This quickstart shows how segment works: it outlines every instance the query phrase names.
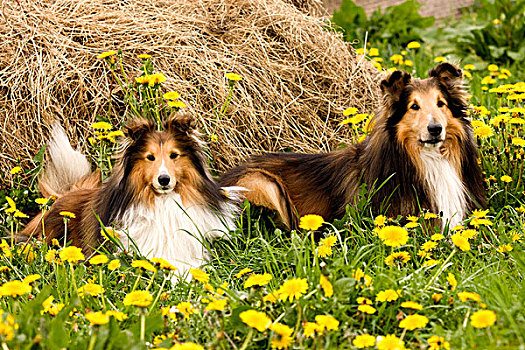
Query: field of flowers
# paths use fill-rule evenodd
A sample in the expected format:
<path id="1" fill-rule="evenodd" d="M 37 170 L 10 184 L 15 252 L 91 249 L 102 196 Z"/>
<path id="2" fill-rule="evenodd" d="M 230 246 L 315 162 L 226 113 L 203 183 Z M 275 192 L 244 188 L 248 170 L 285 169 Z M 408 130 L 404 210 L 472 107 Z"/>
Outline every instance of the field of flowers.
<path id="1" fill-rule="evenodd" d="M 28 193 L 27 186 L 15 180 L 0 212 L 2 228 L 8 238 L 1 241 L 0 278 L 0 342 L 3 349 L 64 348 L 87 349 L 333 349 L 376 348 L 382 350 L 407 349 L 525 349 L 525 261 L 524 252 L 525 197 L 523 175 L 525 148 L 524 115 L 525 83 L 513 81 L 513 72 L 492 64 L 483 70 L 465 64 L 464 71 L 470 94 L 472 122 L 479 146 L 488 192 L 489 206 L 484 210 L 475 210 L 462 225 L 443 232 L 431 224 L 438 214 L 429 212 L 406 218 L 389 218 L 371 211 L 369 194 L 365 190 L 343 219 L 328 224 L 316 214 L 302 217 L 300 231 L 284 232 L 275 226 L 268 212 L 245 203 L 238 228 L 229 239 L 216 241 L 211 248 L 212 261 L 198 269 L 191 270 L 192 279 L 186 281 L 175 276 L 171 265 L 162 259 L 147 260 L 135 252 L 119 253 L 113 248 L 116 237 L 109 234 L 96 255 L 87 257 L 76 247 L 38 242 L 16 245 L 11 237 L 21 228 L 27 212 L 48 209 L 52 199 L 36 198 L 37 193 Z M 147 114 L 160 118 L 163 112 L 184 107 L 177 93 L 162 91 L 163 74 L 153 71 L 154 57 L 141 56 L 143 75 L 134 82 L 122 83 L 133 114 Z M 370 47 L 362 58 L 374 61 L 378 69 L 403 69 L 423 78 L 430 67 L 446 58 L 429 56 L 417 41 L 397 53 L 383 57 L 378 49 Z M 110 155 L 121 132 L 103 122 L 94 126 L 91 155 L 94 161 L 107 175 L 111 170 Z M 340 128 L 352 128 L 356 142 L 366 136 L 372 111 L 361 111 L 349 105 Z M 100 55 L 114 74 L 118 69 L 120 53 L 110 52 Z M 235 84 L 242 83 L 242 77 L 231 74 L 226 77 L 233 93 Z M 35 170 L 17 167 L 12 169 L 13 174 Z M 63 212 L 65 226 L 72 213 Z M 229 97 L 218 116 L 229 106 Z M 215 135 L 205 135 L 211 143 Z"/>

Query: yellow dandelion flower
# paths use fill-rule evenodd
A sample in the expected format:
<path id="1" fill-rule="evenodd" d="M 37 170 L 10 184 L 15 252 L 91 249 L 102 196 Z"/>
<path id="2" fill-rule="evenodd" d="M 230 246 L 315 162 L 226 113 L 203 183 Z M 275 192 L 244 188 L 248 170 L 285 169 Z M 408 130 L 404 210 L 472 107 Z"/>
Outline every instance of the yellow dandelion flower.
<path id="1" fill-rule="evenodd" d="M 478 293 L 470 292 L 464 292 L 466 291 L 458 293 L 458 295 L 459 299 L 463 302 L 465 302 L 468 300 L 473 300 L 477 302 L 481 302 L 481 298 L 479 294 Z"/>
<path id="2" fill-rule="evenodd" d="M 101 285 L 92 283 L 88 283 L 78 288 L 78 293 L 80 297 L 82 297 L 86 295 L 97 296 L 103 294 L 105 290 L 104 289 Z"/>
<path id="3" fill-rule="evenodd" d="M 313 338 L 314 337 L 316 332 L 320 335 L 323 331 L 323 327 L 314 322 L 306 322 L 303 327 L 303 330 L 305 337 Z"/>
<path id="4" fill-rule="evenodd" d="M 190 273 L 193 275 L 194 279 L 200 282 L 204 283 L 208 283 L 210 278 L 208 274 L 202 270 L 197 268 L 192 268 L 191 270 L 190 268 Z"/>
<path id="5" fill-rule="evenodd" d="M 333 297 L 333 287 L 329 280 L 322 274 L 320 276 L 320 285 L 323 290 L 325 297 L 330 298 L 332 295 Z"/>
<path id="6" fill-rule="evenodd" d="M 115 259 L 111 261 L 108 265 L 108 269 L 110 270 L 114 270 L 120 267 L 121 265 L 119 260 L 117 259 Z"/>
<path id="7" fill-rule="evenodd" d="M 20 173 L 22 170 L 22 168 L 18 166 L 16 166 L 14 167 L 10 170 L 10 173 L 13 175 Z"/>
<path id="8" fill-rule="evenodd" d="M 97 56 L 98 59 L 104 59 L 106 58 L 114 55 L 117 54 L 117 51 L 113 51 L 113 50 L 111 51 L 107 51 L 102 53 Z"/>
<path id="9" fill-rule="evenodd" d="M 181 313 L 184 315 L 185 319 L 189 319 L 189 316 L 195 313 L 197 313 L 196 312 L 193 306 L 190 302 L 181 302 L 176 305 L 176 309 Z"/>
<path id="10" fill-rule="evenodd" d="M 385 264 L 388 266 L 392 266 L 397 263 L 402 264 L 406 263 L 407 262 L 411 259 L 410 254 L 407 252 L 394 252 L 385 258 Z"/>
<path id="11" fill-rule="evenodd" d="M 273 348 L 282 349 L 288 347 L 291 343 L 292 339 L 293 329 L 286 325 L 277 322 L 272 324 L 269 328 L 279 336 L 277 337 L 273 337 L 271 341 L 271 347 Z"/>
<path id="12" fill-rule="evenodd" d="M 89 321 L 91 325 L 103 325 L 108 323 L 109 321 L 109 316 L 108 316 L 100 311 L 96 312 L 90 312 L 85 315 L 85 318 Z"/>
<path id="13" fill-rule="evenodd" d="M 472 64 L 466 64 L 464 67 L 465 70 L 474 70 L 477 68 Z"/>
<path id="14" fill-rule="evenodd" d="M 447 278 L 446 278 L 452 290 L 456 289 L 458 283 L 453 273 L 448 273 Z"/>
<path id="15" fill-rule="evenodd" d="M 376 48 L 372 48 L 374 47 L 370 48 L 368 56 L 369 55 L 370 57 L 374 57 L 379 55 L 379 50 Z"/>
<path id="16" fill-rule="evenodd" d="M 1 286 L 0 287 L 0 296 L 10 296 L 16 298 L 25 294 L 27 294 L 31 292 L 32 287 L 27 283 L 17 280 L 13 280 L 15 281 L 10 281 L 5 283 Z"/>
<path id="17" fill-rule="evenodd" d="M 434 58 L 434 62 L 438 63 L 443 62 L 447 62 L 446 58 L 442 56 L 439 56 Z"/>
<path id="18" fill-rule="evenodd" d="M 227 300 L 225 299 L 212 299 L 205 308 L 206 311 L 213 311 L 211 310 L 218 311 L 223 311 L 227 305 Z"/>
<path id="19" fill-rule="evenodd" d="M 393 247 L 398 247 L 403 245 L 408 242 L 408 233 L 406 229 L 401 227 L 395 226 L 384 226 L 379 232 L 379 237 L 385 245 Z"/>
<path id="20" fill-rule="evenodd" d="M 437 243 L 433 241 L 427 241 L 420 247 L 425 251 L 429 251 L 434 249 L 437 245 Z"/>
<path id="21" fill-rule="evenodd" d="M 492 72 L 495 72 L 499 70 L 499 67 L 498 66 L 494 64 L 490 64 L 488 67 L 488 70 Z"/>
<path id="22" fill-rule="evenodd" d="M 500 245 L 497 249 L 498 252 L 504 254 L 513 250 L 513 247 L 509 244 L 503 244 L 505 245 Z"/>
<path id="23" fill-rule="evenodd" d="M 148 291 L 137 290 L 132 292 L 131 292 L 126 295 L 123 301 L 124 306 L 129 306 L 131 305 L 141 307 L 146 307 L 153 301 L 153 297 L 152 296 Z"/>
<path id="24" fill-rule="evenodd" d="M 109 261 L 108 257 L 104 254 L 100 254 L 92 257 L 89 261 L 90 264 L 93 265 L 105 264 L 106 263 Z"/>
<path id="25" fill-rule="evenodd" d="M 379 226 L 381 227 L 385 225 L 387 220 L 387 218 L 383 215 L 378 215 L 374 220 L 374 224 L 375 226 Z"/>
<path id="26" fill-rule="evenodd" d="M 354 115 L 358 112 L 358 108 L 354 107 L 350 107 L 348 108 L 347 108 L 343 111 L 343 115 L 346 116 Z"/>
<path id="27" fill-rule="evenodd" d="M 148 82 L 150 87 L 152 87 L 155 85 L 160 84 L 168 79 L 161 73 L 154 73 L 156 74 L 149 75 Z"/>
<path id="28" fill-rule="evenodd" d="M 150 262 L 143 260 L 133 260 L 131 264 L 132 267 L 141 268 L 152 272 L 156 272 L 157 270 Z"/>
<path id="29" fill-rule="evenodd" d="M 320 226 L 321 227 L 324 222 L 324 220 L 321 216 L 313 214 L 309 214 L 309 215 L 302 216 L 300 219 L 299 228 L 306 230 L 313 231 L 317 230 Z"/>
<path id="30" fill-rule="evenodd" d="M 225 76 L 229 81 L 238 81 L 242 80 L 242 77 L 239 75 L 235 73 L 226 73 Z"/>
<path id="31" fill-rule="evenodd" d="M 172 91 L 165 93 L 163 96 L 164 99 L 171 100 L 175 100 L 181 97 L 179 93 L 175 91 Z"/>
<path id="32" fill-rule="evenodd" d="M 271 281 L 273 277 L 272 275 L 268 273 L 263 273 L 265 274 L 253 274 L 249 276 L 246 280 L 244 284 L 244 288 L 248 288 L 254 286 L 262 286 L 266 285 Z"/>
<path id="33" fill-rule="evenodd" d="M 367 304 L 371 305 L 372 303 L 373 302 L 369 299 L 364 297 L 358 297 L 356 300 L 358 304 Z"/>
<path id="34" fill-rule="evenodd" d="M 167 102 L 168 105 L 172 107 L 179 108 L 184 108 L 188 106 L 183 102 L 179 100 L 175 100 L 173 101 L 171 100 Z"/>
<path id="35" fill-rule="evenodd" d="M 462 231 L 460 234 L 464 237 L 468 239 L 470 239 L 474 238 L 477 234 L 478 232 L 476 230 L 472 229 L 469 229 Z"/>
<path id="36" fill-rule="evenodd" d="M 109 130 L 113 129 L 113 127 L 110 123 L 104 122 L 96 122 L 91 125 L 91 128 L 98 130 Z"/>
<path id="37" fill-rule="evenodd" d="M 55 316 L 63 309 L 65 305 L 62 303 L 54 303 L 54 297 L 52 296 L 47 297 L 42 304 L 44 308 L 40 313 L 42 315 L 46 313 L 51 314 L 49 315 Z"/>
<path id="38" fill-rule="evenodd" d="M 407 46 L 407 49 L 413 49 L 420 48 L 420 43 L 416 41 L 411 41 L 413 42 L 409 42 Z"/>
<path id="39" fill-rule="evenodd" d="M 76 215 L 74 213 L 67 211 L 62 211 L 58 213 L 60 214 L 60 215 L 64 217 L 72 219 L 76 218 Z"/>
<path id="40" fill-rule="evenodd" d="M 460 234 L 455 234 L 451 236 L 451 237 L 453 244 L 459 248 L 463 251 L 467 251 L 470 250 L 470 243 L 469 243 L 467 238 L 464 237 Z"/>
<path id="41" fill-rule="evenodd" d="M 440 261 L 433 259 L 429 259 L 424 262 L 422 266 L 425 267 L 431 267 L 436 265 L 440 263 Z"/>
<path id="42" fill-rule="evenodd" d="M 162 258 L 155 258 L 155 257 L 150 259 L 153 263 L 158 264 L 161 269 L 169 271 L 173 271 L 177 270 L 177 267 L 174 266 L 169 262 Z"/>
<path id="43" fill-rule="evenodd" d="M 129 317 L 124 313 L 119 311 L 113 310 L 108 310 L 105 314 L 109 317 L 113 317 L 118 321 L 123 321 Z"/>
<path id="44" fill-rule="evenodd" d="M 432 300 L 436 303 L 439 303 L 441 300 L 443 296 L 441 293 L 435 293 L 431 295 Z"/>
<path id="45" fill-rule="evenodd" d="M 497 317 L 495 312 L 494 312 L 490 310 L 480 310 L 472 314 L 470 318 L 471 322 L 471 325 L 476 328 L 486 328 L 492 326 L 495 322 Z"/>
<path id="46" fill-rule="evenodd" d="M 137 55 L 138 58 L 143 59 L 147 59 L 152 57 L 152 55 L 146 54 L 141 54 Z"/>
<path id="47" fill-rule="evenodd" d="M 359 268 L 354 272 L 353 276 L 356 281 L 358 281 L 365 276 L 364 272 Z"/>
<path id="48" fill-rule="evenodd" d="M 240 313 L 239 316 L 242 321 L 248 326 L 256 329 L 261 332 L 262 332 L 269 328 L 271 324 L 271 320 L 265 313 L 254 310 L 248 310 Z"/>
<path id="49" fill-rule="evenodd" d="M 369 314 L 374 314 L 377 310 L 373 307 L 369 305 L 365 304 L 362 304 L 358 306 L 358 310 L 364 313 Z"/>
<path id="50" fill-rule="evenodd" d="M 49 249 L 44 256 L 45 260 L 50 263 L 56 263 L 60 260 L 57 259 L 57 251 L 54 249 Z"/>
<path id="51" fill-rule="evenodd" d="M 473 131 L 474 134 L 482 138 L 488 137 L 493 135 L 493 132 L 490 126 L 480 126 L 482 127 L 475 128 Z"/>
<path id="52" fill-rule="evenodd" d="M 420 224 L 416 222 L 408 222 L 405 226 L 406 229 L 410 229 L 415 228 L 420 226 Z"/>
<path id="53" fill-rule="evenodd" d="M 368 347 L 372 347 L 374 346 L 376 342 L 376 338 L 374 336 L 366 334 L 362 334 L 364 335 L 358 335 L 353 339 L 352 344 L 355 347 L 360 349 Z"/>
<path id="54" fill-rule="evenodd" d="M 23 279 L 23 283 L 30 284 L 42 278 L 40 274 L 31 274 L 27 276 Z"/>
<path id="55" fill-rule="evenodd" d="M 422 315 L 414 314 L 410 315 L 405 318 L 399 323 L 399 327 L 402 328 L 409 330 L 420 329 L 418 328 L 423 328 L 427 325 L 429 321 L 427 317 Z"/>
<path id="56" fill-rule="evenodd" d="M 325 329 L 329 331 L 332 330 L 337 330 L 339 326 L 339 321 L 332 316 L 330 315 L 318 315 L 314 317 L 316 322 L 323 330 Z"/>
<path id="57" fill-rule="evenodd" d="M 512 178 L 511 177 L 507 175 L 502 175 L 504 176 L 501 176 L 500 180 L 503 182 L 508 183 L 512 182 Z"/>
<path id="58" fill-rule="evenodd" d="M 377 346 L 378 350 L 403 350 L 405 349 L 404 345 L 404 341 L 401 340 L 401 339 L 394 335 L 388 335 L 384 337 L 383 337 L 377 341 Z"/>
<path id="59" fill-rule="evenodd" d="M 450 348 L 450 344 L 442 337 L 436 336 L 432 336 L 427 340 L 429 344 L 430 345 L 429 350 L 442 350 L 440 349 L 449 350 Z"/>
<path id="60" fill-rule="evenodd" d="M 376 302 L 389 302 L 397 300 L 400 296 L 400 294 L 396 291 L 392 289 L 386 289 L 388 290 L 381 291 L 377 293 L 376 298 Z"/>
<path id="61" fill-rule="evenodd" d="M 239 278 L 246 274 L 253 271 L 249 268 L 245 268 L 243 269 L 233 276 L 236 278 Z"/>
<path id="62" fill-rule="evenodd" d="M 69 246 L 60 251 L 59 256 L 62 261 L 66 261 L 74 264 L 78 262 L 78 261 L 85 260 L 85 257 L 83 253 L 82 254 L 82 249 L 74 246 Z"/>
<path id="63" fill-rule="evenodd" d="M 302 297 L 302 295 L 306 293 L 308 289 L 308 283 L 306 279 L 296 278 L 284 282 L 278 290 L 277 293 L 282 301 L 288 298 L 291 303 L 294 299 L 298 299 Z"/>
<path id="64" fill-rule="evenodd" d="M 263 297 L 263 301 L 266 302 L 275 303 L 278 299 L 278 294 L 275 292 L 267 294 Z"/>
<path id="65" fill-rule="evenodd" d="M 418 310 L 422 310 L 423 308 L 424 307 L 420 304 L 416 302 L 410 301 L 406 301 L 402 303 L 401 302 L 401 307 L 413 309 Z"/>

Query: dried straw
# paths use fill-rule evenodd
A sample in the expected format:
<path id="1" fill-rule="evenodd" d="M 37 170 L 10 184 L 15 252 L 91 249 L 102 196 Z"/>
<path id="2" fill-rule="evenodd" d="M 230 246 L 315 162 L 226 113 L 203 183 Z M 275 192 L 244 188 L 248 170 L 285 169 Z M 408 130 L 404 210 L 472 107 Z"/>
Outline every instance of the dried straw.
<path id="1" fill-rule="evenodd" d="M 135 56 L 142 53 L 152 53 L 155 70 L 167 75 L 166 88 L 180 92 L 189 109 L 198 116 L 200 128 L 206 135 L 217 134 L 218 141 L 209 145 L 215 169 L 221 171 L 234 165 L 251 154 L 267 151 L 294 151 L 309 152 L 328 151 L 350 140 L 348 130 L 336 127 L 344 117 L 340 114 L 345 107 L 355 106 L 364 111 L 375 110 L 379 73 L 365 61 L 357 59 L 353 51 L 320 15 L 316 1 L 251 0 L 125 0 L 3 0 L 0 16 L 0 167 L 3 187 L 10 181 L 8 171 L 20 159 L 30 159 L 45 142 L 50 121 L 57 119 L 65 126 L 73 143 L 83 148 L 90 133 L 89 126 L 97 115 L 105 115 L 110 94 L 119 95 L 118 89 L 103 61 L 95 59 L 102 51 L 122 49 L 125 56 L 125 69 L 132 76 L 138 75 L 139 60 Z M 231 105 L 224 117 L 217 121 L 216 110 L 222 106 L 228 94 L 228 85 L 224 75 L 227 71 L 237 73 L 244 78 L 236 87 Z M 121 103 L 113 97 L 113 108 L 124 112 Z"/>

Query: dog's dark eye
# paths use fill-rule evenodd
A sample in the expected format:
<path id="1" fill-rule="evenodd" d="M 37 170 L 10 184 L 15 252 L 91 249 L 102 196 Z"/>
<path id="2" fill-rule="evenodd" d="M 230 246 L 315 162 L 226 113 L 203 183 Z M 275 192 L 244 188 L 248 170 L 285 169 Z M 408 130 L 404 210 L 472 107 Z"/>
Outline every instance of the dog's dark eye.
<path id="1" fill-rule="evenodd" d="M 414 105 L 413 103 L 410 107 L 410 109 L 414 110 L 418 110 L 420 109 L 419 105 L 418 105 L 414 103 Z"/>
<path id="2" fill-rule="evenodd" d="M 445 104 L 443 101 L 439 100 L 437 103 L 437 106 L 440 108 L 446 105 Z"/>
<path id="3" fill-rule="evenodd" d="M 170 154 L 170 158 L 172 159 L 176 159 L 179 155 L 180 154 L 174 152 Z"/>
<path id="4" fill-rule="evenodd" d="M 154 161 L 155 159 L 156 158 L 152 155 L 148 155 L 146 158 L 150 161 Z"/>

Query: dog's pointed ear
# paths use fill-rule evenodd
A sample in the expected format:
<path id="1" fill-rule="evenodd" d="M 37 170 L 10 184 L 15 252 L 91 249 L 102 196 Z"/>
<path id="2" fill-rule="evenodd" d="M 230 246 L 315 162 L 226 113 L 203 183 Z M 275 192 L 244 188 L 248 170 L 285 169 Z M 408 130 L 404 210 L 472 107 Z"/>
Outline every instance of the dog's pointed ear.
<path id="1" fill-rule="evenodd" d="M 189 135 L 193 133 L 196 129 L 196 121 L 192 114 L 187 112 L 180 112 L 180 111 L 173 114 L 165 121 L 164 126 L 165 130 L 170 133 L 174 133 L 179 134 L 181 133 Z"/>
<path id="2" fill-rule="evenodd" d="M 457 86 L 461 86 L 463 83 L 463 73 L 461 69 L 454 65 L 449 63 L 441 63 L 429 71 L 429 77 L 437 79 L 437 80 L 448 88 L 452 88 Z"/>
<path id="3" fill-rule="evenodd" d="M 388 75 L 386 79 L 382 81 L 380 86 L 384 96 L 387 97 L 393 101 L 398 101 L 403 90 L 410 81 L 412 76 L 408 73 L 397 70 Z"/>
<path id="4" fill-rule="evenodd" d="M 147 119 L 141 118 L 137 118 L 129 122 L 124 128 L 124 134 L 129 138 L 135 141 L 139 139 L 144 135 L 155 130 L 155 125 L 153 121 Z"/>

